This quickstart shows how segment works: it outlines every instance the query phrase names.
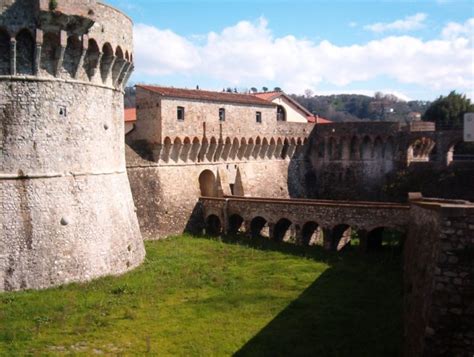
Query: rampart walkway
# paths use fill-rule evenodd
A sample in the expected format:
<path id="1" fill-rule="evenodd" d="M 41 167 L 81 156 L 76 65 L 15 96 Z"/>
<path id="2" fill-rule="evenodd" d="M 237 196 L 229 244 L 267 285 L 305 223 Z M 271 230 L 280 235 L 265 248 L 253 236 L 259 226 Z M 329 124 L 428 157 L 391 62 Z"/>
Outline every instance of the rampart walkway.
<path id="1" fill-rule="evenodd" d="M 237 197 L 232 196 L 223 198 L 201 197 L 200 202 L 202 206 L 204 215 L 206 232 L 212 234 L 228 233 L 233 234 L 240 232 L 255 236 L 261 236 L 280 241 L 293 241 L 299 244 L 314 244 L 319 241 L 325 248 L 337 250 L 342 249 L 348 242 L 356 231 L 362 247 L 380 245 L 384 230 L 394 230 L 406 233 L 409 217 L 409 205 L 390 203 L 292 199 L 280 199 Z"/>

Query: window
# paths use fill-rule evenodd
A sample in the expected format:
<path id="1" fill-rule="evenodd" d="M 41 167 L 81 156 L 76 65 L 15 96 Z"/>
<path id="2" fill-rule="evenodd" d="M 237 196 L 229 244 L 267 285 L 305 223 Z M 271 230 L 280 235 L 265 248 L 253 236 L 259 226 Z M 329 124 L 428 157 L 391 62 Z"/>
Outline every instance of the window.
<path id="1" fill-rule="evenodd" d="M 184 121 L 185 115 L 185 111 L 184 107 L 178 106 L 177 109 L 177 120 L 180 121 Z"/>
<path id="2" fill-rule="evenodd" d="M 261 112 L 256 112 L 256 122 L 258 123 L 262 123 L 262 116 Z"/>
<path id="3" fill-rule="evenodd" d="M 220 108 L 219 111 L 219 121 L 225 121 L 225 110 L 224 108 Z"/>
<path id="4" fill-rule="evenodd" d="M 278 106 L 277 109 L 277 121 L 286 121 L 286 113 L 285 109 L 282 106 Z"/>

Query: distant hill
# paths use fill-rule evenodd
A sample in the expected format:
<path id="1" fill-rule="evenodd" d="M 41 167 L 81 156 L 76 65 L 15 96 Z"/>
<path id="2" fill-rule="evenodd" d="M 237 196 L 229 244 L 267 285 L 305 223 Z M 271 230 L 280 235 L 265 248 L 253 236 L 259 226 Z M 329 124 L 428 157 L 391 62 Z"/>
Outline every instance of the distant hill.
<path id="1" fill-rule="evenodd" d="M 297 95 L 289 95 L 294 99 L 313 113 L 335 122 L 354 121 L 397 121 L 404 122 L 418 119 L 417 114 L 422 116 L 430 104 L 430 102 L 422 101 L 404 101 L 391 94 L 376 93 L 373 97 L 363 95 L 347 94 L 323 96 Z M 125 90 L 125 108 L 135 107 L 135 101 L 136 91 L 134 87 L 127 87 Z"/>
<path id="2" fill-rule="evenodd" d="M 404 101 L 391 94 L 376 93 L 373 97 L 363 95 L 347 94 L 323 96 L 293 95 L 290 96 L 313 113 L 335 122 L 354 121 L 398 121 L 403 122 L 415 120 L 422 116 L 431 103 L 424 101 Z"/>

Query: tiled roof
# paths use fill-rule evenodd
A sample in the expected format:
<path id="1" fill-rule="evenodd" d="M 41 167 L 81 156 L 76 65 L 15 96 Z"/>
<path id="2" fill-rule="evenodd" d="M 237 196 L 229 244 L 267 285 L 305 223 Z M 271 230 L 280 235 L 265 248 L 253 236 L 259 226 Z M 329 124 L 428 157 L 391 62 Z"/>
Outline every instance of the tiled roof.
<path id="1" fill-rule="evenodd" d="M 223 102 L 254 105 L 267 106 L 274 106 L 276 105 L 268 101 L 249 94 L 244 94 L 198 90 L 183 89 L 179 88 L 139 85 L 136 86 L 156 93 L 166 97 L 189 99 L 218 102 Z"/>
<path id="2" fill-rule="evenodd" d="M 133 122 L 137 120 L 136 109 L 137 108 L 126 108 L 124 111 L 124 121 L 127 122 Z"/>
<path id="3" fill-rule="evenodd" d="M 329 120 L 319 116 L 312 115 L 307 117 L 308 121 L 308 122 L 318 124 L 328 124 L 333 122 Z"/>
<path id="4" fill-rule="evenodd" d="M 277 98 L 283 94 L 284 94 L 283 92 L 279 91 L 271 91 L 269 92 L 264 92 L 254 93 L 254 95 L 260 98 L 268 101 L 272 101 L 276 98 Z"/>

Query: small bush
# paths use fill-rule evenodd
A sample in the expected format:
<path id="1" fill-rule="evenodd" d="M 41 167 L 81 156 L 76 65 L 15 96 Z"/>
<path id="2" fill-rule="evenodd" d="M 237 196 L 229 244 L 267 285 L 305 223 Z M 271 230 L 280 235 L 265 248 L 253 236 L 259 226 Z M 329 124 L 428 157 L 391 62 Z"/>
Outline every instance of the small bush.
<path id="1" fill-rule="evenodd" d="M 50 0 L 49 3 L 49 10 L 52 11 L 56 10 L 58 6 L 58 4 L 57 0 Z"/>

